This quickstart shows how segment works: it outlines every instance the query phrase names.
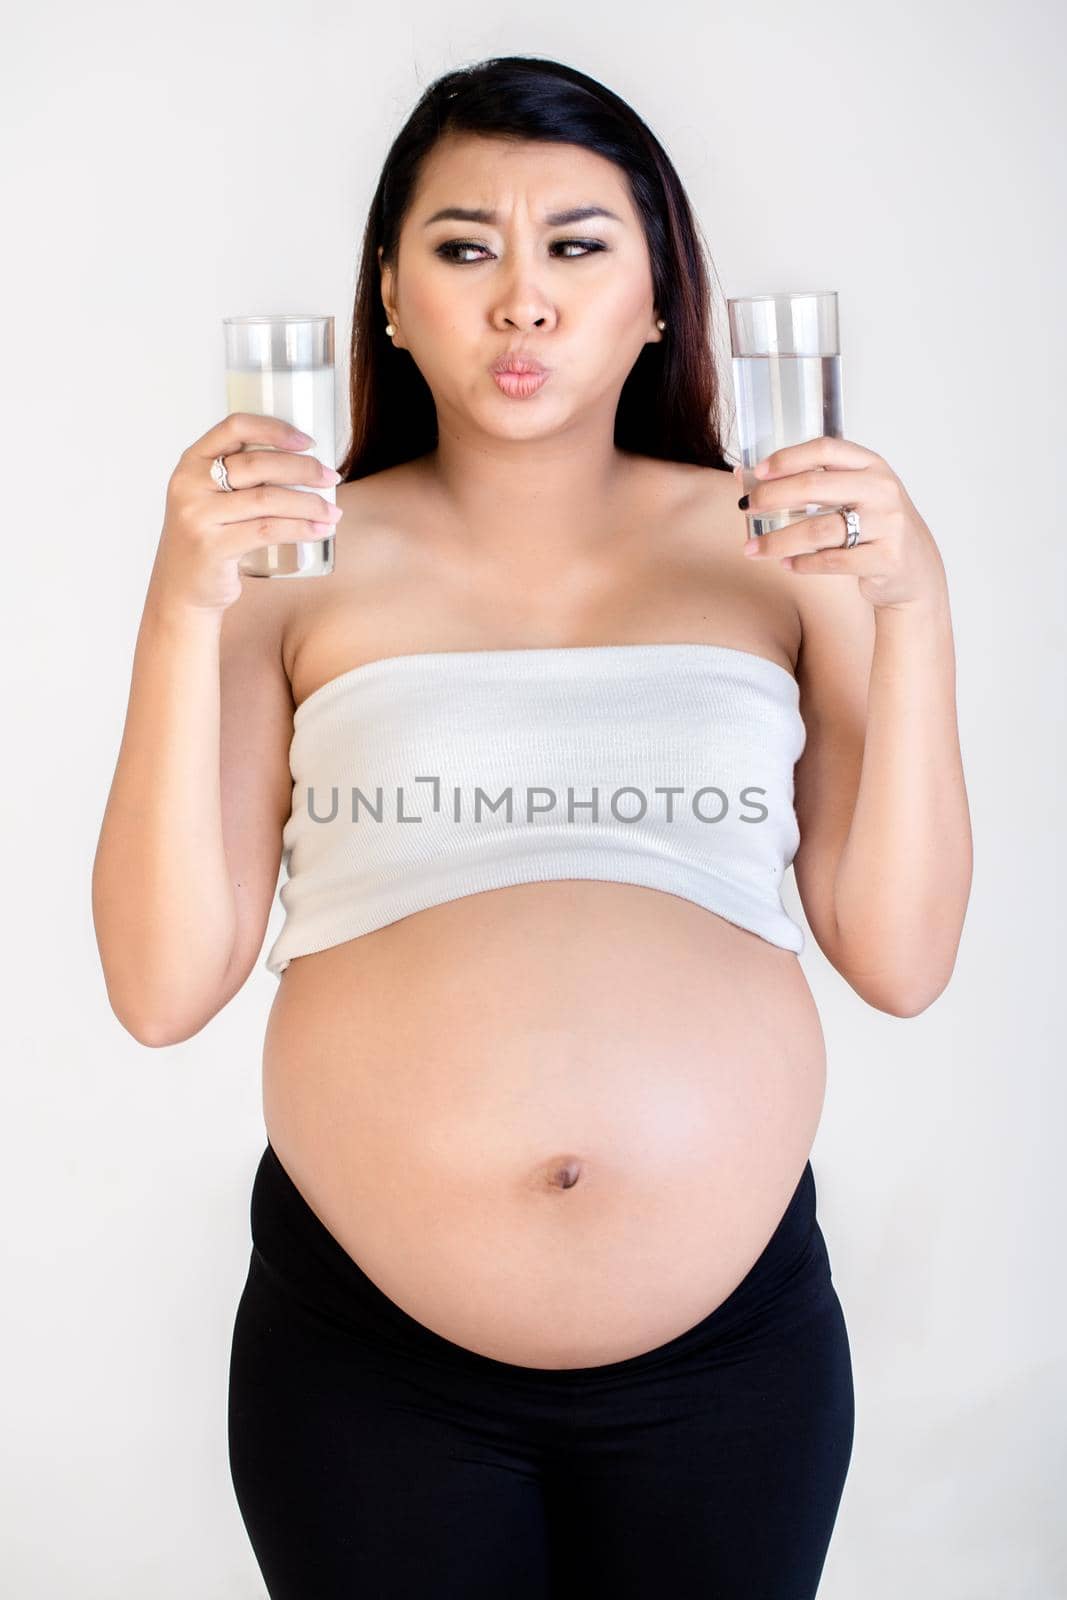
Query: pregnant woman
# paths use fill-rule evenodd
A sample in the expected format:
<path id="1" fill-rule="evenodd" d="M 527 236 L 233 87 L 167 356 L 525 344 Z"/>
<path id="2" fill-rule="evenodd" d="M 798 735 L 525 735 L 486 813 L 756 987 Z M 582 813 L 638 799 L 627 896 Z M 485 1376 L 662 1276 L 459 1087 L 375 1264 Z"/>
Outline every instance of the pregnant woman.
<path id="1" fill-rule="evenodd" d="M 952 974 L 971 881 L 970 828 L 956 727 L 953 646 L 944 568 L 933 538 L 884 458 L 856 443 L 826 436 L 775 453 L 741 484 L 722 453 L 707 271 L 686 196 L 662 146 L 627 104 L 580 71 L 522 56 L 453 71 L 429 88 L 390 149 L 366 228 L 351 351 L 352 444 L 338 474 L 280 419 L 233 413 L 188 448 L 175 469 L 136 653 L 126 729 L 94 869 L 94 913 L 111 1004 L 128 1031 L 151 1047 L 189 1039 L 233 998 L 258 963 L 283 859 L 285 921 L 266 958 L 279 982 L 264 1041 L 265 1144 L 251 1194 L 252 1259 L 232 1330 L 229 1457 L 238 1505 L 274 1600 L 449 1596 L 520 1600 L 581 1596 L 801 1600 L 816 1593 L 851 1456 L 854 1417 L 851 1361 L 808 1161 L 825 1094 L 824 1035 L 799 960 L 805 937 L 778 893 L 790 862 L 813 938 L 846 982 L 874 1008 L 910 1018 L 932 1003 Z M 245 551 L 307 537 L 334 509 L 315 490 L 338 480 L 334 572 L 325 580 L 266 582 L 238 573 Z M 856 508 L 859 542 L 838 509 L 795 522 L 746 549 L 744 508 L 768 513 L 811 505 Z"/>

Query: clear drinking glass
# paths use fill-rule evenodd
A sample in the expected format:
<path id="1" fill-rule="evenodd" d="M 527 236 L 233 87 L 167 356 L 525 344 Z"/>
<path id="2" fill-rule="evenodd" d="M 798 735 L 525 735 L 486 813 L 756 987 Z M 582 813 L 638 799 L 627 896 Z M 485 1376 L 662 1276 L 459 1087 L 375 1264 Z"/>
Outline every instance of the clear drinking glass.
<path id="1" fill-rule="evenodd" d="M 224 317 L 227 409 L 230 413 L 238 411 L 281 418 L 310 436 L 313 442 L 304 452 L 330 467 L 335 467 L 335 412 L 334 317 L 326 315 L 277 314 Z M 261 547 L 245 554 L 237 565 L 244 575 L 263 577 L 309 577 L 330 574 L 334 567 L 334 534 L 318 538 Z M 292 485 L 336 503 L 335 486 Z M 256 449 L 271 449 L 275 446 L 256 444 Z"/>
<path id="2" fill-rule="evenodd" d="M 824 435 L 842 437 L 842 404 L 837 291 L 803 291 L 736 297 L 727 300 L 742 469 L 746 491 L 760 481 L 744 474 L 744 470 L 778 449 Z M 760 516 L 747 512 L 749 535 L 758 537 L 811 515 L 838 508 L 812 504 Z"/>

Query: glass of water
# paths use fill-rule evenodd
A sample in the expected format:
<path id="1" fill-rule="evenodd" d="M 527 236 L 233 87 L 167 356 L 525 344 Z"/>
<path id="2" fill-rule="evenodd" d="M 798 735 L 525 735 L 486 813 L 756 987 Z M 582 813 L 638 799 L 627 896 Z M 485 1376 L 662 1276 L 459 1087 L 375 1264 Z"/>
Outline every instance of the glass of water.
<path id="1" fill-rule="evenodd" d="M 306 433 L 314 442 L 304 452 L 331 468 L 335 466 L 335 412 L 334 317 L 327 315 L 278 314 L 224 317 L 227 409 L 231 413 L 237 411 L 280 418 Z M 262 547 L 246 553 L 238 562 L 240 573 L 261 577 L 310 577 L 330 574 L 334 568 L 334 534 Z M 319 495 L 336 504 L 335 486 L 291 485 Z M 273 449 L 270 445 L 257 444 L 256 449 Z"/>
<path id="2" fill-rule="evenodd" d="M 761 480 L 745 477 L 744 471 L 775 450 L 825 435 L 842 437 L 842 406 L 837 291 L 802 291 L 738 297 L 727 299 L 742 472 L 746 490 Z M 747 512 L 749 536 L 761 536 L 796 521 L 837 507 L 812 504 L 763 515 Z"/>

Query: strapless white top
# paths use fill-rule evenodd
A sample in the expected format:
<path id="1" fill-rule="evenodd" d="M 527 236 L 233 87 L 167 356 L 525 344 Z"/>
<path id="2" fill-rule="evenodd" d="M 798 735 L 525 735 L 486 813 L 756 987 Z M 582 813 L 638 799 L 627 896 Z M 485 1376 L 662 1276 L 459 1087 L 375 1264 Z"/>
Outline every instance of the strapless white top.
<path id="1" fill-rule="evenodd" d="M 781 905 L 780 882 L 799 845 L 792 772 L 806 742 L 797 681 L 784 667 L 756 653 L 708 643 L 665 643 L 436 652 L 386 657 L 346 671 L 313 692 L 296 708 L 290 751 L 292 806 L 283 834 L 285 920 L 265 963 L 279 977 L 293 957 L 320 951 L 441 903 L 509 885 L 562 879 L 601 880 L 644 886 L 680 896 L 784 949 L 802 953 L 805 935 Z"/>

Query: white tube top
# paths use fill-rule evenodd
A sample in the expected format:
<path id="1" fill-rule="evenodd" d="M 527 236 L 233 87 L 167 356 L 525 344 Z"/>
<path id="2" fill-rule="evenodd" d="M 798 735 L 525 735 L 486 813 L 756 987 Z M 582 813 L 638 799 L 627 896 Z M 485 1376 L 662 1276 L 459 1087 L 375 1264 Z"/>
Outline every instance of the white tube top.
<path id="1" fill-rule="evenodd" d="M 796 679 L 784 667 L 758 654 L 714 644 L 666 643 L 435 652 L 382 658 L 344 672 L 310 694 L 296 709 L 291 744 L 292 808 L 283 833 L 283 922 L 265 966 L 279 977 L 292 958 L 333 946 L 435 905 L 506 885 L 560 879 L 602 880 L 650 887 L 682 897 L 784 949 L 800 954 L 806 938 L 780 902 L 780 882 L 799 845 L 792 772 L 807 740 Z"/>

